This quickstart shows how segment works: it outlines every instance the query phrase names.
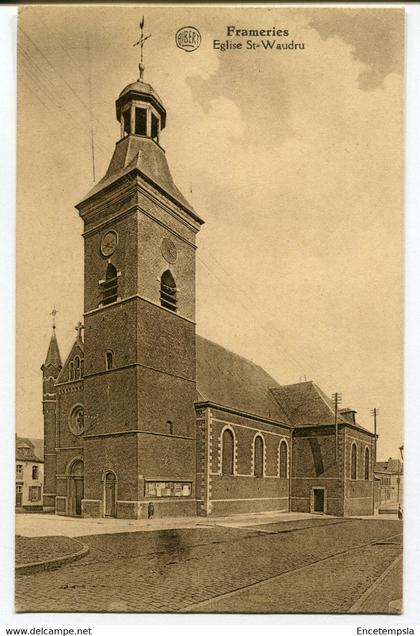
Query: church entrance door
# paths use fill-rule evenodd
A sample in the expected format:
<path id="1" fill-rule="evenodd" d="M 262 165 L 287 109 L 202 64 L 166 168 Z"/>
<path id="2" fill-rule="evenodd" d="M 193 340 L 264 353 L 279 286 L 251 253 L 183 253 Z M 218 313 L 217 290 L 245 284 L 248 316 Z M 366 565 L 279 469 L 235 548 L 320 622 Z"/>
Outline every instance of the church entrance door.
<path id="1" fill-rule="evenodd" d="M 324 513 L 324 489 L 314 489 L 313 494 L 313 511 L 319 513 Z"/>
<path id="2" fill-rule="evenodd" d="M 112 517 L 116 517 L 116 478 L 114 472 L 107 472 L 105 479 L 105 516 Z"/>
<path id="3" fill-rule="evenodd" d="M 82 460 L 77 460 L 72 464 L 68 487 L 68 505 L 69 515 L 74 516 L 81 516 L 82 506 L 82 500 L 84 497 L 84 465 Z"/>

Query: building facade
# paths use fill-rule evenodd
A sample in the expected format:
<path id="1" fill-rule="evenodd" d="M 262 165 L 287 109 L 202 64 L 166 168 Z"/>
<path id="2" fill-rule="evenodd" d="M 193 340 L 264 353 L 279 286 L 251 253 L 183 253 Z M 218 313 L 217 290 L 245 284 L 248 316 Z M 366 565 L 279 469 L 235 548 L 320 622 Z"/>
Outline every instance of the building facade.
<path id="1" fill-rule="evenodd" d="M 390 458 L 384 462 L 376 462 L 374 468 L 374 477 L 377 484 L 377 493 L 376 498 L 378 508 L 382 504 L 387 504 L 391 503 L 402 504 L 403 500 L 403 465 L 402 460 Z"/>
<path id="2" fill-rule="evenodd" d="M 373 435 L 356 422 L 354 410 L 335 414 L 332 404 L 312 381 L 282 387 L 257 365 L 197 335 L 195 327 L 195 274 L 196 238 L 203 221 L 173 182 L 159 136 L 166 124 L 166 110 L 155 90 L 141 79 L 125 87 L 115 103 L 121 134 L 106 174 L 76 207 L 84 223 L 84 325 L 79 323 L 74 344 L 63 366 L 54 329 L 44 366 L 45 474 L 45 509 L 67 516 L 144 518 L 151 501 L 158 516 L 215 515 L 268 510 L 292 510 L 342 515 L 373 512 Z"/>
<path id="3" fill-rule="evenodd" d="M 19 512 L 42 511 L 43 507 L 43 497 L 44 465 L 42 447 L 42 440 L 16 437 L 16 461 L 15 465 L 16 499 L 16 510 Z"/>

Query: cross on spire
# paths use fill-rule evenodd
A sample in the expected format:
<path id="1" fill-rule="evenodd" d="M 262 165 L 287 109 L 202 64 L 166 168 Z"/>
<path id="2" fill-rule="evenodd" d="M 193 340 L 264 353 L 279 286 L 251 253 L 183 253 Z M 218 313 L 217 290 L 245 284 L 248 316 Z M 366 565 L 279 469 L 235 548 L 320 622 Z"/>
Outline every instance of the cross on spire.
<path id="1" fill-rule="evenodd" d="M 58 309 L 57 311 L 54 304 L 53 309 L 50 313 L 53 319 L 53 324 L 52 326 L 55 331 L 56 326 L 55 321 L 55 317 L 58 312 Z"/>
<path id="2" fill-rule="evenodd" d="M 82 340 L 82 333 L 81 333 L 84 328 L 84 325 L 79 321 L 76 326 L 75 329 L 77 332 L 77 336 L 78 340 Z"/>
<path id="3" fill-rule="evenodd" d="M 151 34 L 144 36 L 144 16 L 139 24 L 140 30 L 140 38 L 133 46 L 140 45 L 140 49 L 141 53 L 140 52 L 139 75 L 139 81 L 143 82 L 144 74 L 145 67 L 143 61 L 143 49 L 145 41 L 151 37 Z"/>

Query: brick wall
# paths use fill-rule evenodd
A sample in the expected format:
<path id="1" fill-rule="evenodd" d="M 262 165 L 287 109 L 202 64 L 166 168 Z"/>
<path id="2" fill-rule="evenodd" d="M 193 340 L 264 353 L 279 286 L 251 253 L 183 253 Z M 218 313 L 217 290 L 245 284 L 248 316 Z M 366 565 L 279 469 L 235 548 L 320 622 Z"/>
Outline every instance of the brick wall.
<path id="1" fill-rule="evenodd" d="M 200 473 L 202 488 L 201 497 L 203 501 L 201 508 L 202 514 L 207 493 L 210 504 L 209 512 L 216 515 L 231 514 L 245 512 L 271 510 L 288 510 L 289 500 L 289 479 L 279 477 L 279 445 L 283 439 L 290 443 L 288 428 L 219 410 L 212 408 L 211 413 L 200 426 L 201 469 Z M 222 435 L 226 427 L 230 429 L 234 436 L 234 475 L 222 474 Z M 264 439 L 263 476 L 259 477 L 254 475 L 254 463 L 253 450 L 255 436 L 260 436 Z M 207 466 L 206 459 L 203 455 L 206 451 L 209 442 L 209 457 Z"/>

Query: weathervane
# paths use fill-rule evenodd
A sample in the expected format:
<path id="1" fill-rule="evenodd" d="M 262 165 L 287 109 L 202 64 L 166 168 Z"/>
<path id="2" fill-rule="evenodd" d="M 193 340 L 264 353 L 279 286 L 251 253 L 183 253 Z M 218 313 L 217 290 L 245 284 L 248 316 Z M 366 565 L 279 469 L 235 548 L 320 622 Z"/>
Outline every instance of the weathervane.
<path id="1" fill-rule="evenodd" d="M 140 45 L 141 53 L 140 57 L 139 72 L 140 72 L 139 77 L 139 81 L 143 81 L 145 67 L 143 63 L 143 50 L 144 44 L 147 39 L 151 37 L 151 34 L 144 36 L 143 30 L 144 28 L 144 17 L 143 15 L 141 22 L 139 23 L 140 29 L 140 39 L 132 46 L 135 46 Z"/>

